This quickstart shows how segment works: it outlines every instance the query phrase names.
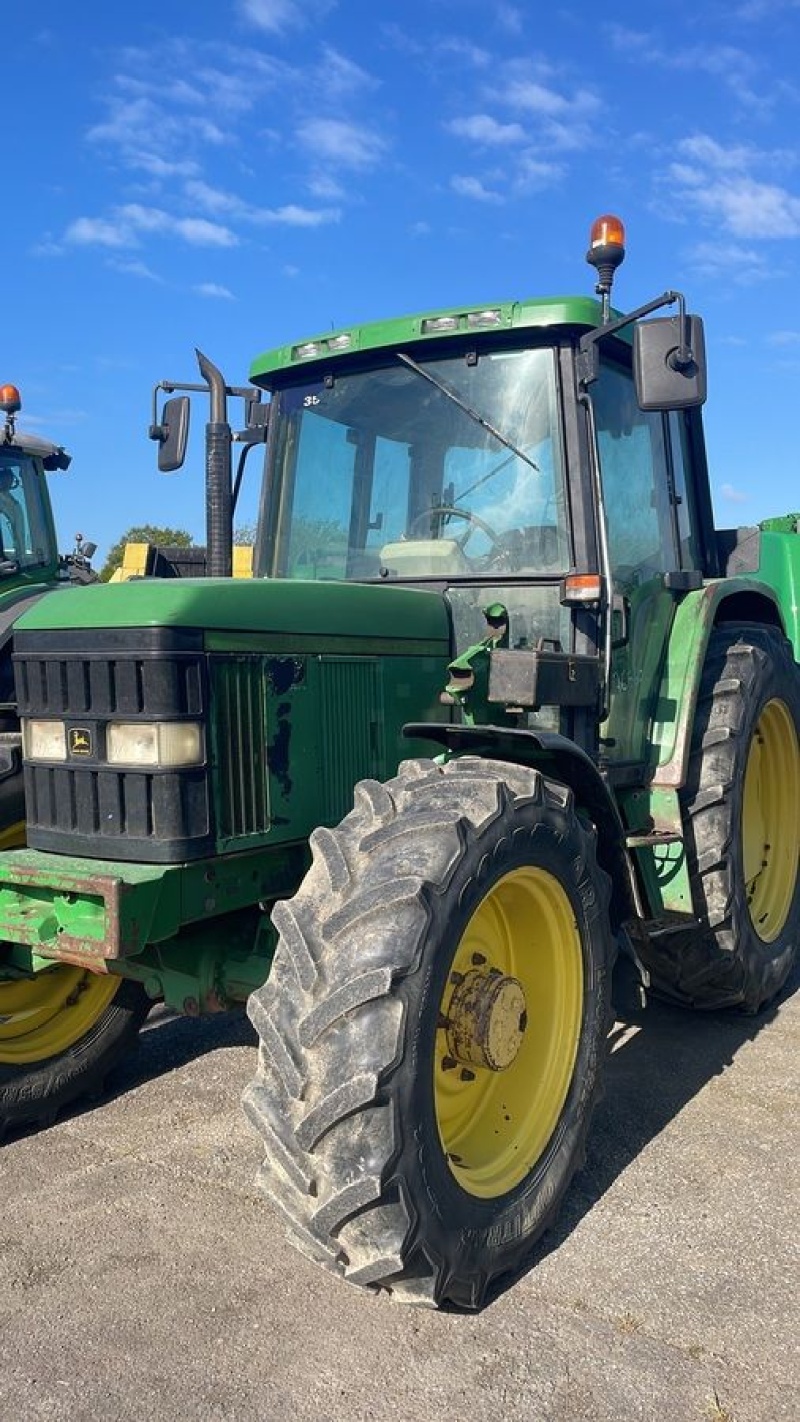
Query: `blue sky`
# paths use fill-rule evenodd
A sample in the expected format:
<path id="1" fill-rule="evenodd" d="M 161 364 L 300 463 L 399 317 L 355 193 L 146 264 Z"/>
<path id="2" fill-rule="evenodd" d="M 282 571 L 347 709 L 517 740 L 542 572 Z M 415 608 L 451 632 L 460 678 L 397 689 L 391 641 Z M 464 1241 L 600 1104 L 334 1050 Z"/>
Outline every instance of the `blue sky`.
<path id="1" fill-rule="evenodd" d="M 250 358 L 265 349 L 337 326 L 441 306 L 591 290 L 593 274 L 584 261 L 591 219 L 608 210 L 623 216 L 629 256 L 617 279 L 615 302 L 629 309 L 670 286 L 685 290 L 690 308 L 704 315 L 711 376 L 706 424 L 718 524 L 747 523 L 800 506 L 796 408 L 800 358 L 800 0 L 672 0 L 585 6 L 490 0 L 194 0 L 139 0 L 135 6 L 41 0 L 4 18 L 5 214 L 0 242 L 4 280 L 0 376 L 23 390 L 23 426 L 66 445 L 74 465 L 51 482 L 64 547 L 78 527 L 104 550 L 129 526 L 143 521 L 182 526 L 204 540 L 203 456 L 198 438 L 180 475 L 159 476 L 147 434 L 152 386 L 158 379 L 197 380 L 193 347 L 203 348 L 232 384 L 245 384 Z M 200 404 L 193 415 L 198 436 L 206 415 Z"/>

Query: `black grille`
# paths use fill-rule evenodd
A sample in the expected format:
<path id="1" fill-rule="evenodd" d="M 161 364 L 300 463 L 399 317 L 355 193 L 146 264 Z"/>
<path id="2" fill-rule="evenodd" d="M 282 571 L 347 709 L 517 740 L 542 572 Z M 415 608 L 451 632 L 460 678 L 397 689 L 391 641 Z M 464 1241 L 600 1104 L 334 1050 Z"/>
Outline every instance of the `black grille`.
<path id="1" fill-rule="evenodd" d="M 276 660 L 260 656 L 232 656 L 227 658 L 215 657 L 211 659 L 211 673 L 218 743 L 216 747 L 219 833 L 222 839 L 264 834 L 270 827 L 270 802 L 266 755 L 268 728 L 267 710 L 270 669 Z"/>
<path id="2" fill-rule="evenodd" d="M 207 700 L 205 666 L 200 632 L 167 628 L 139 628 L 112 632 L 64 631 L 21 632 L 16 636 L 15 665 L 18 704 L 22 718 L 53 718 L 65 723 L 68 745 L 79 744 L 81 753 L 70 753 L 66 763 L 27 762 L 24 770 L 28 842 L 31 846 L 67 854 L 150 862 L 177 862 L 212 852 L 213 840 L 208 773 L 205 766 L 168 770 L 133 770 L 105 763 L 106 727 L 113 721 L 204 719 Z"/>

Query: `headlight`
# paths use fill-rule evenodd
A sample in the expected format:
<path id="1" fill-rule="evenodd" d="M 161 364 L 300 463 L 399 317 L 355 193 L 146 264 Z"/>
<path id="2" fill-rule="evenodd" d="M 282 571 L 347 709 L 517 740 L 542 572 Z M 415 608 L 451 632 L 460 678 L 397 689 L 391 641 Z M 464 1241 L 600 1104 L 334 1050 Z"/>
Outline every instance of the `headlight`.
<path id="1" fill-rule="evenodd" d="M 62 722 L 49 720 L 27 719 L 22 722 L 24 756 L 28 759 L 65 761 L 67 757 L 66 736 L 65 728 Z"/>
<path id="2" fill-rule="evenodd" d="M 112 764 L 169 768 L 201 764 L 204 758 L 202 726 L 198 723 L 154 723 L 140 722 L 132 723 L 114 722 L 107 725 L 106 751 L 107 761 Z"/>

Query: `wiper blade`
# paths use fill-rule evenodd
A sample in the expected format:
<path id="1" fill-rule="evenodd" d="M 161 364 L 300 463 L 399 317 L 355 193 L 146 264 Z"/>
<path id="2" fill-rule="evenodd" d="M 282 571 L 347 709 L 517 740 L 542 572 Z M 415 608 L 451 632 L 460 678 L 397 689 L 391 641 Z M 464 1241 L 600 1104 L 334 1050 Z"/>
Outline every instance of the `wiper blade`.
<path id="1" fill-rule="evenodd" d="M 451 401 L 471 419 L 495 438 L 515 456 L 521 459 L 537 473 L 541 472 L 540 468 L 530 457 L 503 434 L 483 416 L 464 401 L 454 391 L 406 354 L 398 351 L 397 355 L 398 359 L 430 383 Z"/>

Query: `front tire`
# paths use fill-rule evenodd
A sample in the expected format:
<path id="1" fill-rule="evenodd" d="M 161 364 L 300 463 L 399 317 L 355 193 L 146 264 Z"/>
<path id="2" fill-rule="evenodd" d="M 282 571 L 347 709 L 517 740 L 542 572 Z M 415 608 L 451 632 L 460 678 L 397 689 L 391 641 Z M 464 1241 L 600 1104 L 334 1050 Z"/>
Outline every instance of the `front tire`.
<path id="1" fill-rule="evenodd" d="M 140 984 L 109 975 L 100 975 L 62 962 L 32 977 L 0 982 L 0 1141 L 10 1128 L 53 1122 L 60 1111 L 82 1097 L 99 1095 L 108 1072 L 135 1044 L 140 1028 L 152 1004 Z"/>
<path id="2" fill-rule="evenodd" d="M 570 791 L 530 769 L 467 757 L 443 765 L 408 761 L 386 786 L 368 780 L 357 787 L 355 808 L 337 829 L 314 832 L 312 868 L 294 899 L 276 907 L 273 918 L 280 935 L 270 979 L 250 1000 L 249 1012 L 260 1038 L 258 1074 L 245 1095 L 245 1107 L 267 1150 L 259 1183 L 281 1210 L 302 1250 L 354 1284 L 388 1289 L 407 1301 L 478 1308 L 500 1282 L 523 1268 L 581 1162 L 593 1105 L 599 1093 L 610 1013 L 612 939 L 608 922 L 608 880 L 596 865 L 593 834 L 577 818 Z"/>

